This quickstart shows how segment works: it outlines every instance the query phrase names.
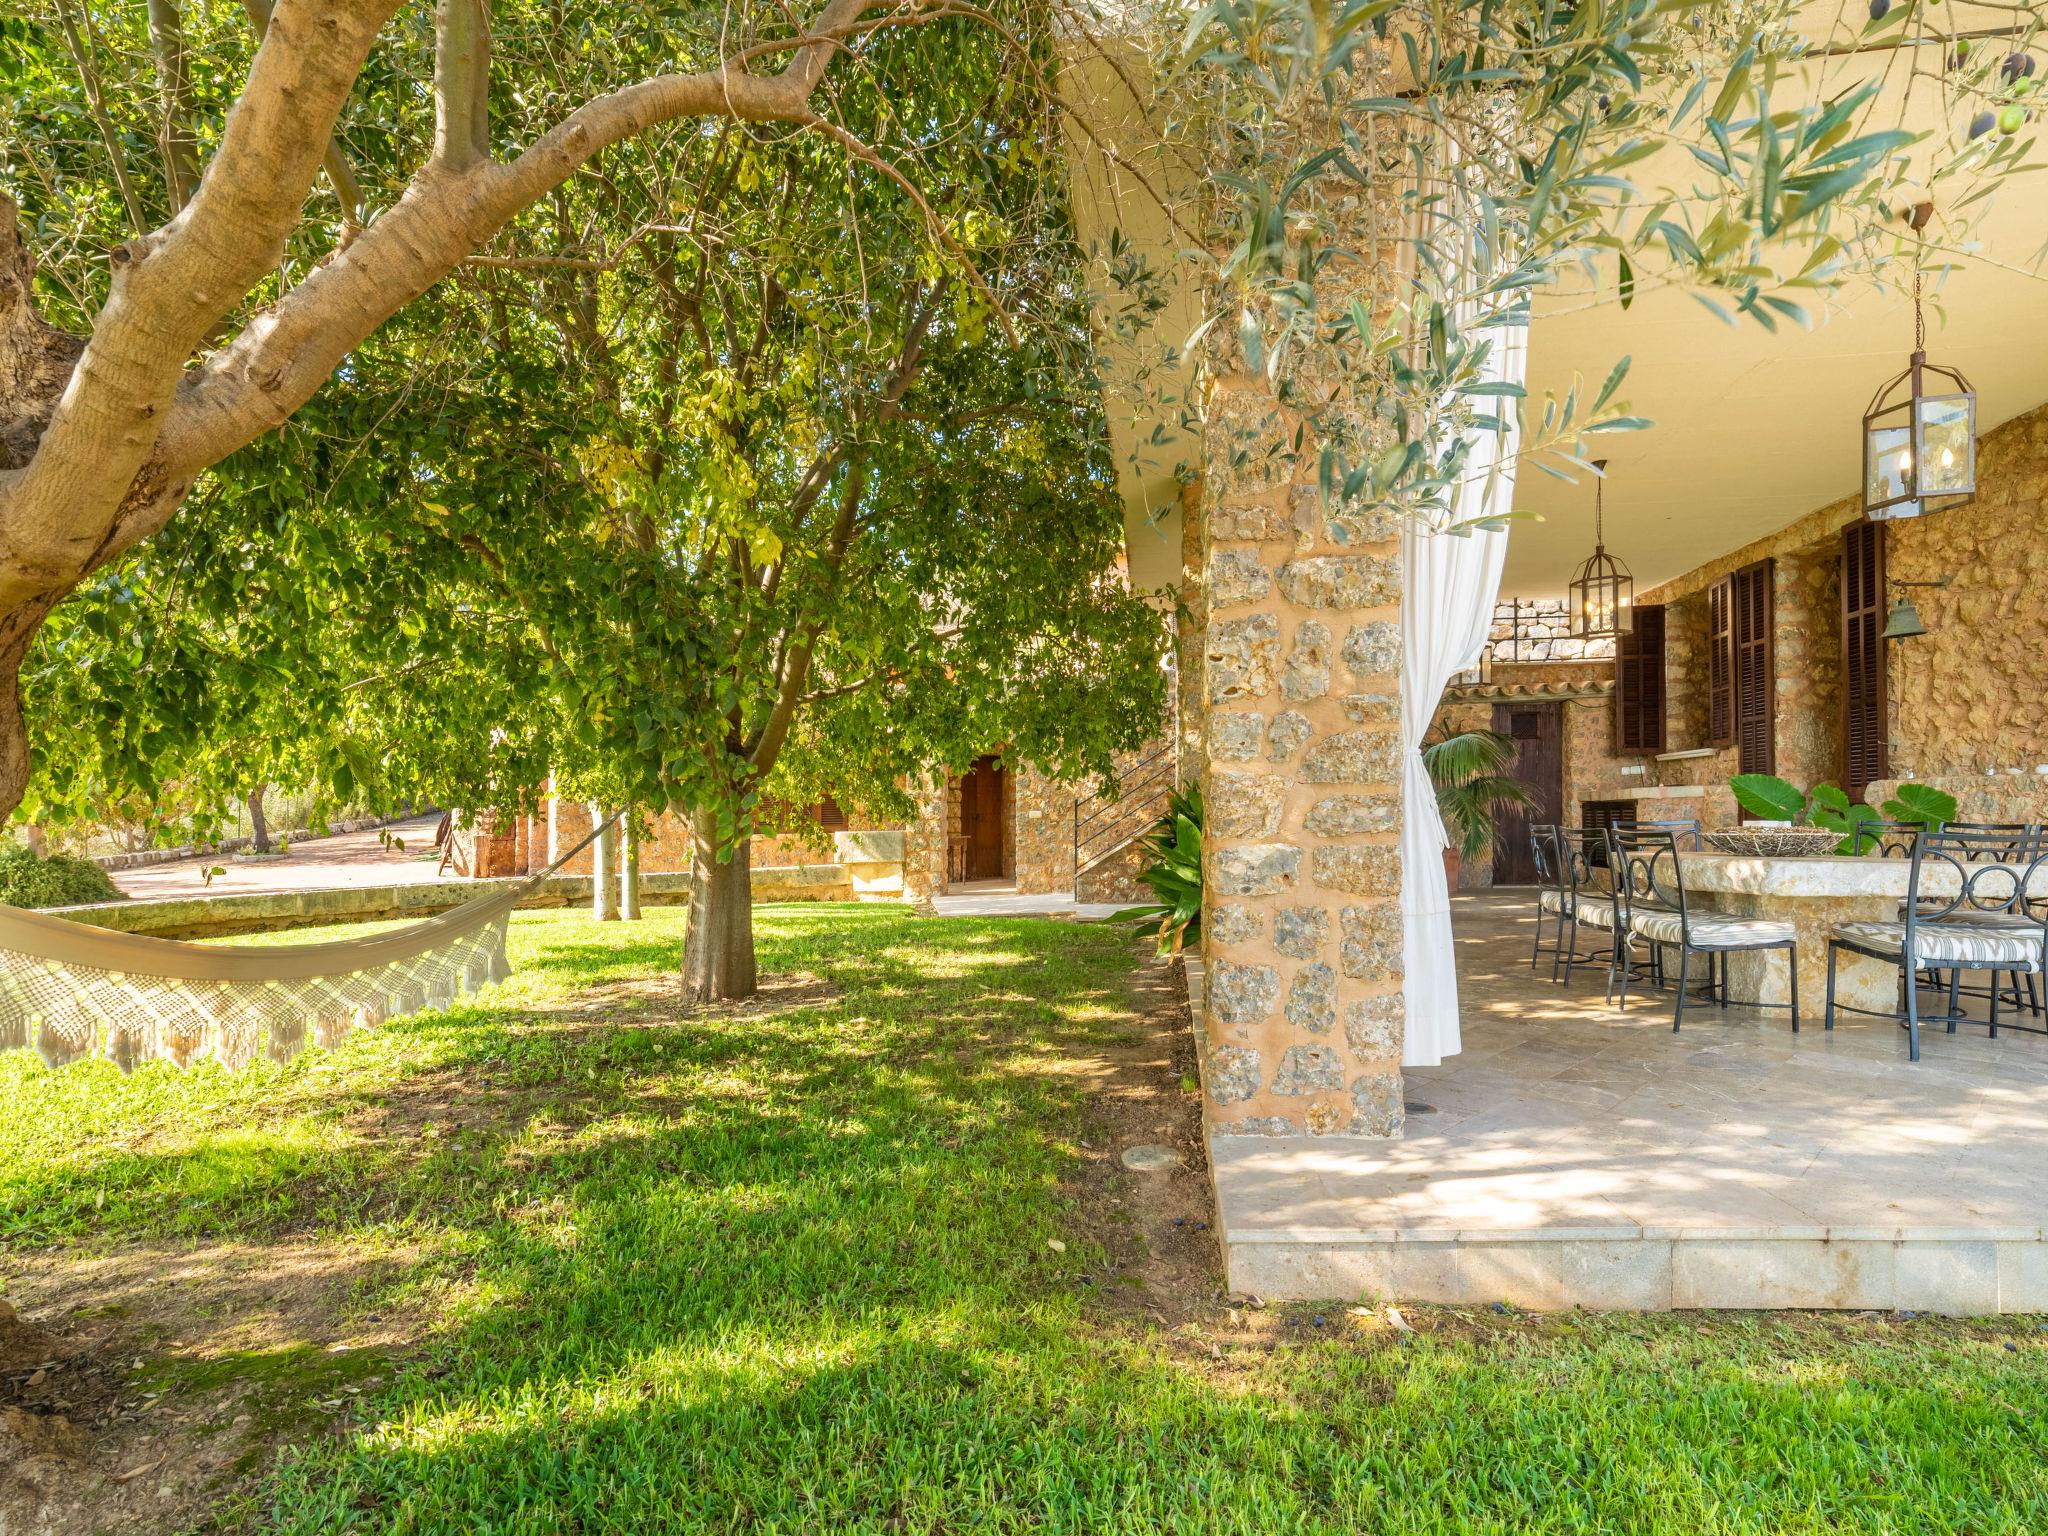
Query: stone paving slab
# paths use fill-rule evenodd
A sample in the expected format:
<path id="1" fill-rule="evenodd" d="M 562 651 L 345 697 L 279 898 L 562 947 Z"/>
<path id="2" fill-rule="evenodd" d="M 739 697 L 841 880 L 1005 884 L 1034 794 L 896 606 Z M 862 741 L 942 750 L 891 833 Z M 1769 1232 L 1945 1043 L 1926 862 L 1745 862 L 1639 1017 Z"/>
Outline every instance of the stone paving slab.
<path id="1" fill-rule="evenodd" d="M 1700 1008 L 1674 1036 L 1667 998 L 1617 1011 L 1605 1005 L 1597 971 L 1558 986 L 1526 963 L 1533 892 L 1495 891 L 1456 899 L 1465 1053 L 1407 1075 L 1406 1097 L 1433 1110 L 1409 1115 L 1405 1139 L 1212 1137 L 1211 1159 L 1231 1286 L 1273 1299 L 1350 1299 L 1362 1294 L 1428 1301 L 1632 1307 L 1893 1307 L 1962 1312 L 2048 1310 L 2048 1038 L 1974 1028 L 1926 1037 L 1923 1063 L 1908 1063 L 1903 1033 L 1884 1021 L 1860 1020 L 1823 1033 L 1817 1017 L 1795 1038 L 1783 1014 Z"/>

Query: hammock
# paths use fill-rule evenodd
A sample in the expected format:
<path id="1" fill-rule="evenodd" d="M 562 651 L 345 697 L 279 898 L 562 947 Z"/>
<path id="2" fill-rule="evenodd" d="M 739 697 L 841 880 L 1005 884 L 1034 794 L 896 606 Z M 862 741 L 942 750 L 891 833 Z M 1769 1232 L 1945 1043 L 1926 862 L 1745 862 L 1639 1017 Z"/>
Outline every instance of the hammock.
<path id="1" fill-rule="evenodd" d="M 168 1060 L 182 1066 L 210 1058 L 234 1069 L 262 1056 L 284 1063 L 309 1045 L 333 1046 L 353 1029 L 441 1006 L 510 974 L 504 946 L 509 915 L 535 887 L 595 840 L 614 816 L 543 871 L 510 890 L 483 896 L 396 932 L 344 941 L 271 947 L 205 945 L 114 932 L 38 912 L 0 905 L 0 1051 L 34 1049 L 51 1068 L 103 1054 L 126 1072 L 146 1061 Z"/>

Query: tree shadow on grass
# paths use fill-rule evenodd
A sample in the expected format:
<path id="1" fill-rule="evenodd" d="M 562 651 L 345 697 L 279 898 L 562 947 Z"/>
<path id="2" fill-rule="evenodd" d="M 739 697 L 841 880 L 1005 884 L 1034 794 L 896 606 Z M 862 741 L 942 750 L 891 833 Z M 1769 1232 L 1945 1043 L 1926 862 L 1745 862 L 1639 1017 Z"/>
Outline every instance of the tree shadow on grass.
<path id="1" fill-rule="evenodd" d="M 1934 1413 L 1984 1387 L 1975 1362 L 1875 1358 L 1816 1394 L 1783 1380 L 1784 1351 L 1645 1360 L 1610 1342 L 1522 1348 L 1390 1339 L 1234 1350 L 1226 1371 L 1196 1351 L 1105 1323 L 1083 1299 L 1100 1263 L 1063 1202 L 1096 1058 L 1124 1025 L 1131 951 L 1125 937 L 1030 921 L 935 925 L 862 915 L 777 917 L 762 946 L 769 967 L 816 971 L 844 989 L 832 1005 L 746 1018 L 638 1012 L 614 1024 L 489 1001 L 358 1044 L 375 1091 L 353 1094 L 344 1073 L 293 1088 L 345 1135 L 247 1171 L 249 1191 L 205 1206 L 197 1235 L 400 1233 L 468 1284 L 411 1339 L 412 1358 L 342 1434 L 299 1440 L 247 1516 L 252 1527 L 292 1531 L 890 1530 L 1273 1531 L 1892 1528 L 1901 1508 L 1929 1514 L 1928 1528 L 2026 1528 L 2043 1483 L 2024 1441 L 2048 1404 L 2041 1371 L 2000 1384 L 2010 1412 Z M 525 937 L 535 968 L 612 986 L 673 954 L 663 937 L 593 938 L 569 924 Z M 141 1158 L 148 1182 L 173 1188 L 199 1166 L 196 1146 Z M 1786 1446 L 1834 1446 L 1804 1478 L 1786 1477 Z M 104 1157 L 60 1174 L 89 1181 L 116 1166 Z M 191 1382 L 164 1370 L 169 1404 Z"/>

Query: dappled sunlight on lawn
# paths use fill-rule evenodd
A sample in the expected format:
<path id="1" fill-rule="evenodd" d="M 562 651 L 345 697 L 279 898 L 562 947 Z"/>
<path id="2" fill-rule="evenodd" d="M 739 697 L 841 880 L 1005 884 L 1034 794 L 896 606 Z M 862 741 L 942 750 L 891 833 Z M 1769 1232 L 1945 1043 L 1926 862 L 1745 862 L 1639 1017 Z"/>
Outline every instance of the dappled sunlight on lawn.
<path id="1" fill-rule="evenodd" d="M 1275 1315 L 1255 1329 L 1221 1307 L 1170 1330 L 1096 1300 L 1119 1281 L 1073 1204 L 1077 1149 L 1116 1070 L 1104 1053 L 1130 1026 L 1134 950 L 1128 934 L 1031 919 L 923 921 L 900 909 L 788 908 L 758 913 L 763 975 L 810 975 L 834 990 L 825 1000 L 743 1013 L 684 1009 L 674 986 L 681 915 L 601 927 L 573 913 L 522 914 L 511 930 L 517 975 L 504 987 L 248 1074 L 7 1071 L 16 1115 L 0 1168 L 8 1240 L 55 1265 L 177 1241 L 189 1255 L 330 1252 L 365 1337 L 381 1339 L 351 1417 L 298 1419 L 244 1518 L 262 1531 L 1189 1531 L 1418 1531 L 1700 1528 L 1737 1501 L 1770 1514 L 1746 1529 L 1886 1529 L 1901 1497 L 1959 1512 L 1948 1528 L 2021 1528 L 2048 1509 L 2043 1473 L 2022 1444 L 2048 1409 L 2038 1346 L 1929 1356 L 1845 1323 L 1784 1334 L 1716 1321 L 1432 1320 L 1413 1338 L 1349 1316 Z M 225 1372 L 263 1373 L 273 1397 L 353 1391 L 288 1338 L 190 1326 L 185 1351 L 150 1366 L 167 1406 Z M 1844 1445 L 1824 1480 L 1785 1481 L 1785 1445 Z M 401 1269 L 362 1257 L 403 1252 Z"/>

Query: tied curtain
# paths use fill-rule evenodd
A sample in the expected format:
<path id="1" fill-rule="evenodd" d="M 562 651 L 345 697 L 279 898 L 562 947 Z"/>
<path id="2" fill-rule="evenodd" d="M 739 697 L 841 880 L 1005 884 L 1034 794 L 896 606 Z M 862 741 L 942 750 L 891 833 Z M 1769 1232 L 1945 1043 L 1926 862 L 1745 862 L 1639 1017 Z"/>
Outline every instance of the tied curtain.
<path id="1" fill-rule="evenodd" d="M 1441 855 L 1448 843 L 1420 747 L 1450 678 L 1477 662 L 1488 638 L 1507 546 L 1506 530 L 1448 533 L 1421 526 L 1411 517 L 1403 536 L 1401 719 L 1403 751 L 1402 886 L 1406 1067 L 1434 1066 L 1461 1049 L 1458 993 L 1447 884 Z M 1517 440 L 1512 410 L 1503 410 L 1506 433 L 1485 432 L 1476 437 L 1445 526 L 1505 513 L 1511 505 Z M 1495 329 L 1485 369 L 1489 380 L 1520 385 L 1526 372 L 1526 326 Z"/>

